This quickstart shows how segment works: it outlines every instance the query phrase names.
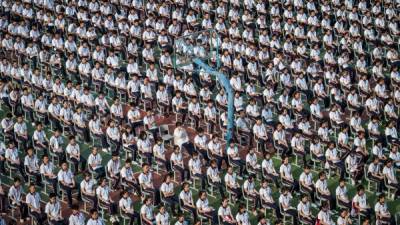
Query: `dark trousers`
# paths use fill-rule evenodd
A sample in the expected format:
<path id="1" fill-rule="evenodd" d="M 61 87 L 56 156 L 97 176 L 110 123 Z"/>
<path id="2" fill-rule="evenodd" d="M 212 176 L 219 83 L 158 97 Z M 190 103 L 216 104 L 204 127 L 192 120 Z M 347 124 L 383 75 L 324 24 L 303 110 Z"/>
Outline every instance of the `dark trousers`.
<path id="1" fill-rule="evenodd" d="M 191 175 L 198 178 L 200 178 L 201 182 L 201 187 L 204 191 L 206 188 L 206 175 L 197 173 Z"/>
<path id="2" fill-rule="evenodd" d="M 79 164 L 81 164 L 81 170 L 84 171 L 86 167 L 86 164 L 87 160 L 81 156 L 79 159 L 79 160 L 75 158 L 71 157 L 73 158 L 70 158 L 74 165 L 75 169 L 75 174 L 78 173 L 79 168 Z"/>
<path id="3" fill-rule="evenodd" d="M 197 211 L 195 207 L 191 207 L 187 205 L 183 205 L 182 203 L 182 206 L 181 206 L 183 210 L 185 210 L 191 212 L 193 216 L 195 223 L 198 219 L 197 214 Z"/>
<path id="4" fill-rule="evenodd" d="M 41 212 L 40 213 L 35 211 L 31 211 L 30 213 L 38 223 L 39 224 L 44 224 L 45 221 L 47 216 L 45 216 L 47 215 Z"/>
<path id="5" fill-rule="evenodd" d="M 210 181 L 209 184 L 211 186 L 213 186 L 219 190 L 221 198 L 224 198 L 225 197 L 224 190 L 224 186 L 222 182 L 216 182 Z"/>
<path id="6" fill-rule="evenodd" d="M 294 224 L 293 222 L 293 224 L 297 225 L 298 223 L 297 219 L 298 213 L 296 209 L 286 209 L 288 210 L 284 210 L 284 213 L 288 214 L 293 217 Z"/>
<path id="7" fill-rule="evenodd" d="M 246 164 L 244 160 L 240 159 L 234 159 L 230 160 L 232 164 L 233 164 L 239 167 L 239 171 L 240 169 L 239 174 L 241 176 L 243 176 L 244 168 L 245 168 L 245 164 Z"/>
<path id="8" fill-rule="evenodd" d="M 57 194 L 58 184 L 57 186 L 58 182 L 57 177 L 53 178 L 50 178 L 46 177 L 45 179 L 52 185 L 54 192 L 55 193 Z"/>
<path id="9" fill-rule="evenodd" d="M 108 207 L 110 214 L 113 215 L 117 214 L 118 210 L 118 205 L 115 203 L 114 202 L 106 203 L 100 200 L 101 201 L 101 205 Z"/>
<path id="10" fill-rule="evenodd" d="M 61 219 L 62 220 L 50 220 L 50 224 L 53 225 L 63 225 L 67 224 L 65 220 Z"/>
<path id="11" fill-rule="evenodd" d="M 242 195 L 242 191 L 240 187 L 233 188 L 227 187 L 229 191 L 233 193 L 237 199 L 241 199 Z"/>
<path id="12" fill-rule="evenodd" d="M 142 192 L 150 194 L 153 198 L 154 204 L 157 205 L 159 204 L 160 200 L 160 193 L 159 189 L 151 188 L 143 188 Z"/>
<path id="13" fill-rule="evenodd" d="M 280 210 L 280 209 L 277 203 L 267 202 L 262 201 L 262 206 L 267 206 L 267 207 L 272 209 L 274 210 L 276 215 L 278 218 L 282 218 L 282 216 Z"/>
<path id="14" fill-rule="evenodd" d="M 60 188 L 66 192 L 67 194 L 68 205 L 71 206 L 72 206 L 73 201 L 72 198 L 72 191 L 75 189 L 77 189 L 78 193 L 78 197 L 80 200 L 80 188 L 78 188 L 75 184 L 75 187 L 66 186 L 60 183 Z"/>
<path id="15" fill-rule="evenodd" d="M 127 215 L 130 219 L 130 220 L 129 224 L 132 225 L 133 225 L 135 220 L 138 222 L 136 223 L 140 225 L 140 217 L 138 213 L 136 212 L 132 212 L 134 213 L 125 213 L 125 215 Z"/>
<path id="16" fill-rule="evenodd" d="M 181 182 L 184 182 L 185 180 L 185 175 L 188 180 L 190 178 L 190 174 L 188 170 L 186 168 L 176 165 L 175 166 L 174 164 L 173 169 L 179 171 L 181 178 Z"/>
<path id="17" fill-rule="evenodd" d="M 178 198 L 175 196 L 171 196 L 167 197 L 164 197 L 164 202 L 171 207 L 171 212 L 172 210 L 173 215 L 177 212 L 175 211 L 176 207 L 176 204 L 178 204 Z"/>
<path id="18" fill-rule="evenodd" d="M 214 210 L 206 213 L 202 213 L 201 215 L 211 220 L 213 224 L 217 224 L 218 222 L 217 212 Z"/>
<path id="19" fill-rule="evenodd" d="M 20 202 L 20 205 L 18 206 L 20 213 L 20 218 L 23 219 L 27 218 L 28 214 L 28 207 L 26 203 Z"/>
<path id="20" fill-rule="evenodd" d="M 92 202 L 93 208 L 93 209 L 97 209 L 98 207 L 98 200 L 96 195 L 92 196 L 90 195 L 86 195 L 82 193 L 81 194 L 83 197 L 84 195 L 84 198 L 88 199 Z"/>
<path id="21" fill-rule="evenodd" d="M 192 155 L 195 150 L 195 149 L 194 145 L 190 142 L 185 142 L 187 143 L 183 143 L 182 146 L 183 147 L 187 150 L 190 155 Z"/>

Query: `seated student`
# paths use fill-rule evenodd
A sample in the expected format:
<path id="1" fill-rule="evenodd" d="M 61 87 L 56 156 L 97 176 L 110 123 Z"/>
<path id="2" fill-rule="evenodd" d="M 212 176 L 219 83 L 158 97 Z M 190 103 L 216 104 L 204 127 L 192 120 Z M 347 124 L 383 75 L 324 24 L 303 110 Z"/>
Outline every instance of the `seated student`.
<path id="1" fill-rule="evenodd" d="M 180 192 L 179 197 L 180 205 L 183 210 L 189 211 L 192 213 L 195 223 L 197 220 L 197 212 L 196 207 L 193 200 L 192 194 L 189 183 L 184 182 L 182 185 L 182 191 Z"/>
<path id="2" fill-rule="evenodd" d="M 207 145 L 210 157 L 216 159 L 218 165 L 218 169 L 221 170 L 222 168 L 222 161 L 225 161 L 227 165 L 228 163 L 229 165 L 226 154 L 225 156 L 225 151 L 222 147 L 222 144 L 218 137 L 218 135 L 214 134 L 212 137 L 212 138 Z"/>
<path id="3" fill-rule="evenodd" d="M 159 213 L 157 214 L 155 218 L 156 218 L 156 224 L 159 225 L 169 225 L 170 223 L 170 219 L 169 214 L 166 210 L 165 206 L 163 205 L 161 205 L 159 209 Z"/>
<path id="4" fill-rule="evenodd" d="M 148 225 L 152 225 L 156 224 L 155 218 L 153 210 L 153 206 L 152 201 L 150 197 L 146 197 L 143 202 L 144 202 L 140 210 L 140 215 L 142 220 L 144 224 Z"/>
<path id="5" fill-rule="evenodd" d="M 154 204 L 158 204 L 160 200 L 159 201 L 160 192 L 159 194 L 159 189 L 155 188 L 153 181 L 153 175 L 151 171 L 150 172 L 150 168 L 149 164 L 145 163 L 143 163 L 142 168 L 142 173 L 139 174 L 138 180 L 141 187 L 142 192 L 148 193 L 148 194 L 152 195 L 154 200 Z"/>
<path id="6" fill-rule="evenodd" d="M 279 183 L 281 183 L 277 180 L 279 179 L 279 175 L 276 171 L 272 160 L 271 157 L 271 153 L 267 152 L 266 152 L 264 156 L 264 158 L 262 162 L 262 173 L 264 176 L 264 178 L 273 180 L 276 186 L 279 187 Z"/>
<path id="7" fill-rule="evenodd" d="M 62 133 L 63 132 L 58 129 L 56 129 L 53 136 L 52 135 L 49 141 L 49 151 L 50 151 L 56 155 L 58 157 L 59 161 L 65 161 L 65 153 L 63 147 L 64 141 L 62 135 L 61 135 Z"/>
<path id="8" fill-rule="evenodd" d="M 33 136 L 32 138 L 35 144 L 38 148 L 40 148 L 47 153 L 47 149 L 48 145 L 49 142 L 43 129 L 43 125 L 39 122 L 36 124 L 36 128 L 33 134 Z"/>
<path id="9" fill-rule="evenodd" d="M 342 209 L 340 212 L 339 216 L 337 220 L 337 225 L 345 225 L 352 224 L 352 223 L 348 209 Z"/>
<path id="10" fill-rule="evenodd" d="M 231 164 L 238 166 L 240 170 L 239 175 L 242 176 L 245 168 L 245 164 L 246 162 L 240 158 L 239 151 L 239 150 L 236 143 L 233 141 L 231 141 L 227 150 L 227 154 L 228 160 Z"/>
<path id="11" fill-rule="evenodd" d="M 5 151 L 5 160 L 8 162 L 10 166 L 18 169 L 21 174 L 24 178 L 25 181 L 27 181 L 27 177 L 25 173 L 24 166 L 21 161 L 18 154 L 18 150 L 15 146 L 14 142 L 12 141 L 10 141 L 8 145 L 8 147 Z"/>
<path id="12" fill-rule="evenodd" d="M 207 147 L 208 139 L 207 135 L 204 134 L 204 129 L 200 127 L 200 128 L 197 129 L 197 134 L 194 139 L 194 145 L 196 150 L 202 155 L 203 159 L 208 160 L 209 160 L 207 152 Z"/>
<path id="13" fill-rule="evenodd" d="M 232 214 L 232 213 L 231 209 L 229 205 L 229 199 L 225 197 L 222 200 L 221 206 L 219 207 L 218 212 L 218 216 L 220 221 L 225 225 L 232 225 L 236 224 L 236 221 Z"/>
<path id="14" fill-rule="evenodd" d="M 22 199 L 23 188 L 21 185 L 21 181 L 19 177 L 15 177 L 14 180 L 13 184 L 10 188 L 8 192 L 9 204 L 19 208 L 20 213 L 20 223 L 22 223 L 27 219 L 28 213 L 28 209 L 27 205 Z"/>
<path id="15" fill-rule="evenodd" d="M 219 190 L 221 197 L 224 197 L 224 187 L 222 181 L 220 177 L 220 173 L 217 167 L 217 163 L 215 159 L 212 159 L 206 173 L 207 173 L 208 183 L 209 185 L 216 186 Z"/>
<path id="16" fill-rule="evenodd" d="M 300 156 L 302 159 L 304 166 L 306 163 L 306 159 L 305 144 L 304 139 L 301 135 L 300 132 L 296 132 L 294 136 L 292 137 L 291 142 L 291 147 L 293 150 L 295 155 Z"/>
<path id="17" fill-rule="evenodd" d="M 278 204 L 275 201 L 272 196 L 272 191 L 269 185 L 267 180 L 263 180 L 261 186 L 261 187 L 259 190 L 260 197 L 261 207 L 266 208 L 270 208 L 274 210 L 275 211 L 275 215 L 279 218 L 282 218 Z"/>
<path id="18" fill-rule="evenodd" d="M 258 162 L 256 153 L 254 148 L 250 148 L 248 154 L 246 156 L 246 160 L 247 172 L 251 171 L 255 171 L 256 173 L 261 172 L 261 166 Z"/>
<path id="19" fill-rule="evenodd" d="M 39 168 L 39 171 L 42 177 L 45 179 L 52 185 L 54 193 L 59 193 L 57 192 L 58 188 L 58 182 L 57 177 L 54 173 L 54 166 L 53 162 L 50 161 L 48 155 L 44 155 L 42 158 L 42 163 Z"/>
<path id="20" fill-rule="evenodd" d="M 109 123 L 109 125 L 106 130 L 106 136 L 109 141 L 108 144 L 109 149 L 108 150 L 112 152 L 114 151 L 119 152 L 120 149 L 122 144 L 121 141 L 121 135 L 119 127 L 115 124 L 117 123 L 112 120 Z M 115 147 L 111 149 L 111 147 L 110 145 L 116 146 Z"/>
<path id="21" fill-rule="evenodd" d="M 59 200 L 57 200 L 57 195 L 54 193 L 50 193 L 49 197 L 49 201 L 46 205 L 45 208 L 45 212 L 50 223 L 54 225 L 61 225 L 66 224 L 66 222 L 61 213 L 61 206 Z"/>
<path id="22" fill-rule="evenodd" d="M 367 218 L 371 218 L 371 216 L 372 210 L 367 201 L 367 197 L 365 193 L 364 189 L 365 188 L 361 185 L 357 187 L 357 192 L 355 196 L 353 197 L 352 202 L 352 208 L 357 216 L 360 213 L 365 214 Z"/>
<path id="23" fill-rule="evenodd" d="M 388 186 L 390 186 L 396 189 L 396 196 L 400 196 L 400 184 L 397 179 L 394 170 L 393 163 L 392 159 L 388 159 L 385 163 L 382 173 L 387 180 Z"/>
<path id="24" fill-rule="evenodd" d="M 28 137 L 28 133 L 27 126 L 23 119 L 23 117 L 24 116 L 20 115 L 17 117 L 17 121 L 14 125 L 14 132 L 16 140 L 17 141 L 23 143 L 22 147 L 23 146 L 26 147 L 29 138 Z"/>
<path id="25" fill-rule="evenodd" d="M 283 156 L 282 162 L 283 162 L 280 167 L 280 176 L 282 180 L 282 182 L 284 182 L 292 186 L 292 190 L 299 190 L 299 185 L 298 181 L 293 178 L 293 175 L 291 170 L 291 166 L 289 163 L 289 157 L 287 156 Z"/>
<path id="26" fill-rule="evenodd" d="M 333 225 L 335 224 L 332 219 L 331 216 L 332 212 L 330 211 L 329 204 L 328 202 L 322 202 L 321 205 L 321 209 L 318 214 L 317 217 L 317 222 L 322 225 Z"/>
<path id="27" fill-rule="evenodd" d="M 318 176 L 319 177 L 316 183 L 315 184 L 315 188 L 317 196 L 319 196 L 320 199 L 329 201 L 331 205 L 330 205 L 333 210 L 336 206 L 335 196 L 333 196 L 328 188 L 327 180 L 326 175 L 324 171 L 321 171 Z"/>
<path id="28" fill-rule="evenodd" d="M 96 194 L 98 201 L 98 203 L 104 206 L 108 207 L 111 216 L 110 220 L 115 220 L 116 218 L 117 210 L 118 206 L 111 198 L 110 192 L 111 192 L 110 188 L 109 188 L 107 179 L 105 178 L 101 178 L 99 184 L 99 185 L 96 189 Z"/>
<path id="29" fill-rule="evenodd" d="M 200 191 L 199 194 L 199 198 L 196 203 L 196 208 L 199 214 L 206 217 L 214 223 L 217 223 L 218 221 L 217 214 L 214 208 L 209 205 L 209 202 L 207 197 L 207 193 L 204 191 Z"/>
<path id="30" fill-rule="evenodd" d="M 146 158 L 148 163 L 150 164 L 152 163 L 153 153 L 152 148 L 153 144 L 148 134 L 144 131 L 143 130 L 140 134 L 138 139 L 137 142 L 138 153 L 141 157 Z"/>
<path id="31" fill-rule="evenodd" d="M 299 215 L 299 219 L 302 221 L 307 222 L 305 223 L 311 225 L 315 224 L 315 219 L 311 211 L 310 207 L 310 203 L 307 194 L 303 194 L 299 203 L 297 207 L 297 210 Z"/>
<path id="32" fill-rule="evenodd" d="M 396 222 L 394 218 L 391 214 L 385 201 L 385 196 L 384 194 L 380 194 L 374 208 L 375 213 L 377 222 L 381 223 L 382 224 L 395 224 Z"/>
<path id="33" fill-rule="evenodd" d="M 102 158 L 100 154 L 98 154 L 98 149 L 95 147 L 93 147 L 91 153 L 88 158 L 88 165 L 93 172 L 97 175 L 96 178 L 104 177 L 105 175 L 105 170 L 103 166 L 102 165 Z"/>
<path id="34" fill-rule="evenodd" d="M 273 136 L 274 142 L 276 146 L 283 149 L 282 155 L 285 155 L 291 152 L 290 149 L 290 147 L 286 139 L 286 133 L 281 123 L 278 123 L 274 132 L 273 131 Z"/>
<path id="35" fill-rule="evenodd" d="M 86 168 L 86 160 L 81 154 L 79 145 L 76 142 L 76 140 L 74 136 L 71 136 L 69 139 L 69 143 L 66 148 L 67 155 L 74 164 L 75 168 L 75 174 L 77 174 L 79 170 L 79 162 L 81 165 L 81 171 L 84 171 Z"/>
<path id="36" fill-rule="evenodd" d="M 191 178 L 196 177 L 200 179 L 201 181 L 201 185 L 202 189 L 205 189 L 206 187 L 206 181 L 207 179 L 206 174 L 203 173 L 202 167 L 203 165 L 198 152 L 194 152 L 189 160 L 188 165 L 190 173 Z"/>
<path id="37" fill-rule="evenodd" d="M 239 206 L 238 212 L 235 217 L 238 225 L 249 225 L 251 224 L 250 221 L 248 213 L 247 213 L 245 204 L 241 203 Z"/>
<path id="38" fill-rule="evenodd" d="M 63 162 L 61 166 L 61 170 L 58 172 L 57 176 L 60 188 L 65 191 L 66 191 L 67 195 L 68 202 L 69 206 L 72 206 L 72 191 L 75 189 L 79 190 L 78 191 L 78 201 L 80 198 L 80 190 L 77 185 L 76 185 L 74 176 L 73 174 L 68 167 L 68 164 L 65 162 Z"/>
<path id="39" fill-rule="evenodd" d="M 108 162 L 106 167 L 108 178 L 111 179 L 112 183 L 113 184 L 112 189 L 117 189 L 118 185 L 119 185 L 121 176 L 120 169 L 120 164 L 119 155 L 117 152 L 113 152 L 111 158 Z"/>
<path id="40" fill-rule="evenodd" d="M 170 163 L 166 158 L 166 150 L 161 137 L 157 137 L 156 140 L 156 141 L 153 147 L 153 153 L 155 161 L 164 165 L 164 166 L 169 172 L 170 168 Z"/>
<path id="41" fill-rule="evenodd" d="M 304 167 L 304 171 L 301 174 L 299 180 L 299 184 L 302 190 L 306 192 L 310 195 L 312 201 L 316 200 L 315 199 L 314 197 L 315 187 L 313 181 L 313 177 L 311 171 L 311 169 L 309 165 L 305 165 Z"/>
<path id="42" fill-rule="evenodd" d="M 174 171 L 175 170 L 179 171 L 181 179 L 181 182 L 184 182 L 186 178 L 187 180 L 190 179 L 190 175 L 188 169 L 186 169 L 184 164 L 182 152 L 179 146 L 175 145 L 174 147 L 174 151 L 171 155 L 170 159 L 171 163 L 171 167 Z"/>
<path id="43" fill-rule="evenodd" d="M 340 171 L 340 177 L 343 178 L 345 174 L 345 167 L 343 162 L 339 156 L 337 149 L 335 148 L 335 144 L 334 142 L 330 142 L 328 147 L 325 153 L 326 160 L 326 164 L 325 166 L 326 168 L 335 167 L 339 169 Z"/>
<path id="44" fill-rule="evenodd" d="M 122 197 L 121 198 L 119 201 L 119 206 L 121 213 L 122 213 L 130 217 L 130 223 L 128 224 L 133 225 L 134 223 L 135 218 L 138 222 L 138 224 L 140 220 L 139 215 L 134 209 L 133 205 L 133 201 L 129 194 L 130 193 L 126 190 L 123 190 L 121 194 Z"/>
<path id="45" fill-rule="evenodd" d="M 37 157 L 32 148 L 28 148 L 27 153 L 24 160 L 24 165 L 26 173 L 30 175 L 35 176 L 36 182 L 37 185 L 40 186 L 42 185 L 40 172 L 39 165 L 39 161 Z"/>
<path id="46" fill-rule="evenodd" d="M 252 199 L 254 203 L 253 213 L 257 211 L 257 209 L 260 205 L 260 196 L 258 192 L 255 187 L 254 175 L 249 175 L 248 180 L 247 178 L 243 184 L 243 195 L 250 199 Z"/>
<path id="47" fill-rule="evenodd" d="M 37 191 L 36 193 L 36 189 L 34 184 L 30 184 L 29 187 L 29 191 L 27 195 L 26 194 L 26 199 L 25 201 L 27 205 L 30 212 L 30 213 L 39 224 L 43 224 L 45 222 L 46 218 L 46 214 L 42 211 L 40 203 L 41 200 L 40 195 Z"/>
<path id="48" fill-rule="evenodd" d="M 124 183 L 133 188 L 136 193 L 134 194 L 139 194 L 140 192 L 140 188 L 139 184 L 137 180 L 134 176 L 133 171 L 131 165 L 132 162 L 130 158 L 129 158 L 125 160 L 125 165 L 121 168 L 120 172 L 121 176 L 121 182 Z"/>
<path id="49" fill-rule="evenodd" d="M 357 183 L 360 181 L 362 174 L 363 176 L 363 171 L 364 163 L 363 163 L 361 158 L 352 151 L 346 158 L 345 161 L 345 163 L 353 184 Z"/>
<path id="50" fill-rule="evenodd" d="M 177 122 L 176 124 L 176 128 L 175 128 L 173 133 L 174 139 L 174 144 L 179 146 L 185 148 L 190 155 L 195 151 L 194 145 L 191 143 L 187 132 L 185 128 L 183 127 L 181 122 Z"/>
<path id="51" fill-rule="evenodd" d="M 105 224 L 104 220 L 100 217 L 99 218 L 98 211 L 96 209 L 92 209 L 91 211 L 90 209 L 90 219 L 88 220 L 86 225 L 105 225 Z"/>
<path id="52" fill-rule="evenodd" d="M 98 200 L 96 196 L 95 188 L 95 184 L 98 182 L 94 179 L 92 179 L 92 177 L 90 173 L 85 173 L 84 175 L 84 179 L 81 181 L 80 186 L 80 190 L 81 196 L 91 200 L 93 204 L 93 208 L 96 209 L 97 209 Z"/>
<path id="53" fill-rule="evenodd" d="M 174 183 L 172 182 L 172 178 L 171 174 L 167 174 L 165 177 L 164 182 L 161 184 L 160 191 L 163 201 L 164 202 L 171 207 L 172 215 L 176 216 L 178 214 L 175 212 L 176 204 L 178 204 L 178 199 L 174 191 Z"/>
<path id="54" fill-rule="evenodd" d="M 297 225 L 297 211 L 293 206 L 292 208 L 291 202 L 293 198 L 288 188 L 284 187 L 283 187 L 280 194 L 279 201 L 280 207 L 282 211 L 281 213 L 283 214 L 284 213 L 291 215 L 293 218 L 293 224 Z"/>

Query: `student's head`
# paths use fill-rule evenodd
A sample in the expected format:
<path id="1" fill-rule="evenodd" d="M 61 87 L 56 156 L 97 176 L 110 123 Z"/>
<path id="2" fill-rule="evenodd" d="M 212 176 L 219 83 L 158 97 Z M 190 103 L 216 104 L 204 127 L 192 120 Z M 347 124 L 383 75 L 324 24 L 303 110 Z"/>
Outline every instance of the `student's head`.
<path id="1" fill-rule="evenodd" d="M 357 188 L 357 194 L 361 196 L 362 195 L 364 194 L 364 190 L 365 190 L 363 186 L 361 185 L 360 184 Z"/>
<path id="2" fill-rule="evenodd" d="M 200 191 L 199 193 L 199 197 L 201 200 L 205 200 L 207 197 L 207 193 L 204 191 Z"/>
<path id="3" fill-rule="evenodd" d="M 21 183 L 21 181 L 19 177 L 15 177 L 14 180 L 14 186 L 18 187 Z"/>
<path id="4" fill-rule="evenodd" d="M 55 203 L 56 201 L 57 195 L 54 193 L 50 193 L 49 198 L 49 199 L 51 203 Z"/>
<path id="5" fill-rule="evenodd" d="M 147 197 L 144 199 L 144 203 L 147 205 L 150 205 L 152 202 L 152 198 L 151 197 Z"/>
<path id="6" fill-rule="evenodd" d="M 385 195 L 384 194 L 380 194 L 378 198 L 378 200 L 380 204 L 384 204 L 385 200 Z"/>
<path id="7" fill-rule="evenodd" d="M 183 184 L 183 190 L 186 192 L 190 190 L 190 188 L 189 183 L 185 182 Z"/>
<path id="8" fill-rule="evenodd" d="M 142 168 L 143 172 L 145 173 L 149 172 L 149 164 L 147 163 L 143 163 Z"/>
<path id="9" fill-rule="evenodd" d="M 323 171 L 319 172 L 319 178 L 320 180 L 324 180 L 326 177 L 325 173 L 326 172 Z"/>
<path id="10" fill-rule="evenodd" d="M 239 206 L 239 210 L 238 208 L 239 213 L 245 213 L 246 212 L 246 208 L 245 204 L 241 203 Z"/>
<path id="11" fill-rule="evenodd" d="M 36 190 L 35 185 L 31 183 L 30 185 L 29 183 L 29 191 L 30 193 L 34 193 Z"/>
<path id="12" fill-rule="evenodd" d="M 61 166 L 62 170 L 65 171 L 68 169 L 68 164 L 65 162 L 63 162 Z"/>
<path id="13" fill-rule="evenodd" d="M 342 178 L 339 180 L 339 185 L 340 187 L 344 187 L 346 184 L 346 180 Z"/>
<path id="14" fill-rule="evenodd" d="M 99 219 L 98 218 L 98 211 L 95 209 L 91 209 L 90 212 L 91 218 L 95 220 Z"/>

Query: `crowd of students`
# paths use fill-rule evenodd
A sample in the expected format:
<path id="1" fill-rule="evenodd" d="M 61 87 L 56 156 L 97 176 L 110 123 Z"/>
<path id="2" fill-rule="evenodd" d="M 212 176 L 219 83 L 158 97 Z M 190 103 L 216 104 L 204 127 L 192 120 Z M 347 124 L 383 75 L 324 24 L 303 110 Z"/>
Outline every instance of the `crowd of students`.
<path id="1" fill-rule="evenodd" d="M 179 0 L 167 1 L 145 0 L 88 0 L 66 1 L 52 0 L 2 0 L 0 8 L 0 91 L 1 111 L 0 170 L 1 174 L 0 205 L 0 222 L 33 220 L 39 224 L 102 225 L 107 211 L 113 224 L 126 219 L 132 223 L 167 225 L 176 217 L 176 225 L 207 220 L 214 223 L 248 225 L 256 222 L 261 225 L 272 223 L 335 224 L 344 225 L 358 223 L 396 224 L 395 216 L 386 205 L 387 199 L 393 200 L 400 194 L 400 185 L 396 171 L 400 168 L 399 138 L 397 132 L 399 125 L 400 82 L 399 63 L 399 1 L 334 0 L 242 1 Z M 226 143 L 228 94 L 209 73 L 190 62 L 195 57 L 203 60 L 226 75 L 234 91 L 235 121 L 232 140 Z M 375 206 L 370 207 L 365 190 L 378 195 Z M 348 183 L 357 187 L 355 195 L 350 197 L 347 192 Z M 219 210 L 211 206 L 209 194 L 220 204 Z M 302 172 L 298 178 L 291 167 L 299 167 Z M 92 209 L 87 213 L 82 212 L 83 202 Z M 50 188 L 46 195 L 35 189 Z M 279 198 L 272 194 L 272 189 L 279 190 Z M 333 181 L 334 192 L 328 186 L 329 179 Z M 271 211 L 275 217 L 266 217 L 265 211 Z M 198 196 L 191 195 L 194 188 L 199 189 Z M 230 208 L 230 203 L 237 205 L 237 212 Z M 132 207 L 139 202 L 140 212 Z M 69 217 L 65 213 L 68 208 L 73 210 Z M 257 216 L 255 221 L 246 210 Z M 163 179 L 162 184 L 155 182 L 156 178 Z M 20 211 L 18 216 L 6 213 Z M 26 194 L 23 185 L 29 187 Z M 120 196 L 112 195 L 116 190 Z"/>

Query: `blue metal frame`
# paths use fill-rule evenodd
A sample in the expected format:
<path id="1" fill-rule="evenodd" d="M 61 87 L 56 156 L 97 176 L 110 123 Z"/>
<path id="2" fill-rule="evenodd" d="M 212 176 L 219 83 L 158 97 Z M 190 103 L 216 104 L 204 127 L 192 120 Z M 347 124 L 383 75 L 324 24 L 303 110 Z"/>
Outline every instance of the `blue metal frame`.
<path id="1" fill-rule="evenodd" d="M 229 81 L 227 77 L 223 74 L 217 71 L 208 65 L 198 58 L 195 58 L 193 61 L 195 64 L 202 68 L 208 73 L 216 77 L 218 81 L 224 88 L 227 93 L 228 97 L 228 117 L 227 134 L 225 138 L 228 146 L 233 136 L 232 131 L 233 133 L 234 125 L 234 93 Z"/>

